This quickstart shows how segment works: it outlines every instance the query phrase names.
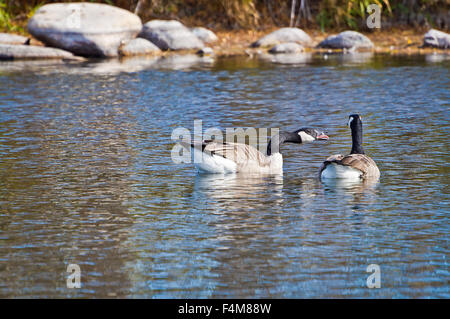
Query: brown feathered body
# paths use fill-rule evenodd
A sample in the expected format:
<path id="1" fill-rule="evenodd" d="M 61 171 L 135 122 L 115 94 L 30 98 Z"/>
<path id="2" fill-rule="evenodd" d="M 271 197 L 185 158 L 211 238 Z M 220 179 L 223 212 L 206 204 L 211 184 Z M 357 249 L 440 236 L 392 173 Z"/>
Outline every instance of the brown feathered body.
<path id="1" fill-rule="evenodd" d="M 344 178 L 347 176 L 356 176 L 359 172 L 359 178 L 379 178 L 380 172 L 374 160 L 364 154 L 350 154 L 345 156 L 340 154 L 336 154 L 338 155 L 333 155 L 327 158 L 322 165 L 320 169 L 320 177 L 330 177 L 328 176 L 323 176 L 323 174 L 335 174 L 337 178 Z M 328 171 L 324 173 L 325 170 L 329 170 Z M 332 165 L 332 167 L 328 166 Z"/>
<path id="2" fill-rule="evenodd" d="M 282 174 L 283 170 L 283 159 L 281 154 L 277 153 L 267 156 L 262 153 L 255 148 L 249 145 L 238 143 L 225 143 L 206 140 L 200 145 L 193 145 L 185 143 L 180 143 L 186 148 L 192 147 L 194 154 L 194 163 L 200 171 L 212 173 L 234 173 L 238 172 L 272 174 Z"/>

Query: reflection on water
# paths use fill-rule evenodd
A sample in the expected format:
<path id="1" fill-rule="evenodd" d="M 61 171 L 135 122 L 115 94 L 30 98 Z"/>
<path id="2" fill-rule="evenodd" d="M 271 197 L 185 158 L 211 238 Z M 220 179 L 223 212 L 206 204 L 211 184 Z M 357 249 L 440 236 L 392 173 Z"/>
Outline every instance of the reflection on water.
<path id="1" fill-rule="evenodd" d="M 282 200 L 283 176 L 279 175 L 271 176 L 244 174 L 228 174 L 224 175 L 218 174 L 199 174 L 196 180 L 194 190 L 206 197 L 204 200 L 208 200 L 208 204 L 214 205 L 216 200 L 221 204 L 227 200 L 230 204 L 229 208 L 234 210 L 247 209 L 247 200 L 254 198 L 257 204 L 264 205 L 265 201 L 273 203 L 275 208 Z M 242 204 L 245 206 L 240 206 Z"/>
<path id="2" fill-rule="evenodd" d="M 369 191 L 373 192 L 376 188 L 379 182 L 379 179 L 373 179 L 367 178 L 362 180 L 358 180 L 350 179 L 351 180 L 343 179 L 324 179 L 320 182 L 322 182 L 325 190 L 335 191 L 349 194 L 364 193 Z"/>
<path id="3" fill-rule="evenodd" d="M 203 57 L 193 54 L 173 54 L 161 57 L 155 56 L 139 56 L 125 57 L 118 59 L 83 60 L 77 61 L 53 60 L 22 60 L 11 62 L 0 62 L 0 73 L 30 71 L 42 73 L 48 73 L 63 72 L 66 74 L 86 74 L 111 75 L 123 73 L 130 73 L 153 69 L 184 70 L 194 67 L 210 66 L 214 63 L 214 59 L 207 56 Z"/>
<path id="4" fill-rule="evenodd" d="M 435 137 L 449 130 L 449 60 L 424 57 L 392 57 L 376 55 L 329 55 L 326 59 L 322 53 L 287 67 L 264 59 L 203 59 L 199 57 L 146 58 L 68 63 L 33 61 L 0 63 L 0 297 L 266 297 L 270 298 L 327 297 L 448 297 L 449 155 L 447 140 Z M 284 176 L 198 175 L 193 164 L 172 164 L 170 153 L 174 143 L 170 138 L 173 128 L 184 127 L 192 131 L 194 119 L 203 119 L 203 128 L 249 127 L 294 130 L 304 126 L 313 126 L 328 131 L 330 141 L 303 145 L 283 144 Z M 339 181 L 321 181 L 317 178 L 320 165 L 330 154 L 350 152 L 351 138 L 346 122 L 349 113 L 362 113 L 364 121 L 364 143 L 367 154 L 376 161 L 382 173 L 380 180 L 350 184 Z M 66 268 L 69 263 L 79 264 L 82 271 L 82 289 L 66 289 Z M 382 289 L 366 289 L 367 265 L 380 264 L 382 275 Z"/>
<path id="5" fill-rule="evenodd" d="M 66 61 L 60 60 L 49 59 L 45 60 L 29 60 L 7 61 L 0 61 L 0 75 L 5 75 L 9 73 L 13 74 L 23 72 L 38 72 L 42 74 L 53 73 L 55 69 L 66 69 L 66 67 L 70 65 L 74 65 L 78 66 L 82 63 L 79 61 Z"/>
<path id="6" fill-rule="evenodd" d="M 347 205 L 351 205 L 353 208 L 357 208 L 361 204 L 375 203 L 377 199 L 377 194 L 376 189 L 380 180 L 376 179 L 353 180 L 337 179 L 325 179 L 320 182 L 322 182 L 325 196 L 333 197 L 337 197 L 344 201 Z"/>
<path id="7" fill-rule="evenodd" d="M 364 64 L 369 63 L 374 56 L 373 52 L 360 52 L 357 51 L 353 52 L 348 52 L 344 54 L 325 54 L 323 58 L 331 60 L 338 62 L 340 64 L 345 65 L 360 64 Z"/>
<path id="8" fill-rule="evenodd" d="M 432 63 L 439 63 L 450 60 L 450 54 L 448 53 L 436 53 L 436 52 L 432 54 L 427 54 L 425 58 L 427 62 Z"/>
<path id="9" fill-rule="evenodd" d="M 312 59 L 312 53 L 283 53 L 281 54 L 261 54 L 260 57 L 264 60 L 270 61 L 270 62 L 278 64 L 302 64 L 310 62 Z"/>
<path id="10" fill-rule="evenodd" d="M 158 67 L 164 69 L 177 70 L 184 69 L 188 69 L 194 67 L 209 66 L 214 63 L 214 58 L 206 56 L 201 57 L 197 55 L 191 54 L 185 54 L 181 55 L 172 55 L 160 59 Z"/>

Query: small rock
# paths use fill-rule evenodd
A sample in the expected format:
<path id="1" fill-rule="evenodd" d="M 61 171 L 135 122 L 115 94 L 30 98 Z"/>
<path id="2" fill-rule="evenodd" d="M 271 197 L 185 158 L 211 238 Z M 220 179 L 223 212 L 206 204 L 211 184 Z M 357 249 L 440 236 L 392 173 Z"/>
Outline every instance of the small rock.
<path id="1" fill-rule="evenodd" d="M 434 47 L 442 49 L 445 49 L 450 48 L 450 34 L 440 31 L 434 29 L 430 29 L 424 36 L 423 42 L 423 46 L 426 47 Z"/>
<path id="2" fill-rule="evenodd" d="M 205 43 L 212 43 L 217 41 L 219 39 L 218 38 L 215 34 L 215 33 L 208 29 L 201 27 L 195 27 L 190 29 L 199 39 Z"/>
<path id="3" fill-rule="evenodd" d="M 337 35 L 333 35 L 326 38 L 326 39 L 319 43 L 318 47 L 322 48 L 341 49 L 364 48 L 373 48 L 374 46 L 371 40 L 362 34 L 358 32 L 354 31 L 344 31 Z"/>
<path id="4" fill-rule="evenodd" d="M 182 24 L 175 20 L 153 20 L 145 23 L 139 36 L 152 42 L 162 50 L 178 50 L 201 49 L 204 45 L 202 41 L 192 32 Z"/>
<path id="5" fill-rule="evenodd" d="M 162 20 L 156 19 L 154 20 L 148 21 L 144 26 L 144 27 L 152 29 L 158 29 L 171 30 L 185 27 L 182 23 L 176 20 Z"/>
<path id="6" fill-rule="evenodd" d="M 71 52 L 77 55 L 100 57 L 110 57 L 118 55 L 118 47 L 122 41 L 134 38 L 142 28 L 142 24 L 138 16 L 126 10 L 105 4 L 93 3 L 55 3 L 45 5 L 39 8 L 28 23 L 28 31 L 36 38 L 40 40 L 49 46 L 60 48 Z"/>
<path id="7" fill-rule="evenodd" d="M 198 51 L 197 50 L 197 54 L 202 55 L 200 56 L 207 55 L 213 55 L 214 53 L 213 49 L 209 47 L 205 47 L 203 48 Z"/>
<path id="8" fill-rule="evenodd" d="M 23 36 L 12 34 L 4 33 L 0 33 L 0 44 L 11 44 L 15 45 L 28 44 L 30 40 L 29 38 Z"/>
<path id="9" fill-rule="evenodd" d="M 269 53 L 275 54 L 286 53 L 299 53 L 304 51 L 304 47 L 301 45 L 297 43 L 293 42 L 287 42 L 289 43 L 284 43 L 278 44 L 273 47 L 269 50 Z"/>
<path id="10" fill-rule="evenodd" d="M 293 42 L 298 43 L 305 46 L 310 46 L 312 43 L 310 36 L 302 30 L 298 28 L 282 28 L 275 31 L 261 38 L 257 41 L 252 44 L 252 47 L 268 46 L 272 46 L 281 43 Z"/>
<path id="11" fill-rule="evenodd" d="M 25 45 L 16 45 L 0 44 L 0 60 L 30 59 L 78 59 L 71 53 L 63 50 L 52 48 L 35 46 Z"/>
<path id="12" fill-rule="evenodd" d="M 123 41 L 119 48 L 119 55 L 124 56 L 144 55 L 157 54 L 162 51 L 155 45 L 149 41 L 145 39 L 141 38 L 137 38 L 127 41 Z"/>

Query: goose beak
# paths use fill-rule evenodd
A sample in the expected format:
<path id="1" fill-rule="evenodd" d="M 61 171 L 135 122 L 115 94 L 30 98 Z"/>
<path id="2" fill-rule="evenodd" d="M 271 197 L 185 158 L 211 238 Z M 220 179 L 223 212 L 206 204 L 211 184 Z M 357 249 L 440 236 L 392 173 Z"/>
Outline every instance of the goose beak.
<path id="1" fill-rule="evenodd" d="M 318 140 L 327 140 L 330 138 L 322 132 L 323 133 L 318 134 L 316 138 Z"/>

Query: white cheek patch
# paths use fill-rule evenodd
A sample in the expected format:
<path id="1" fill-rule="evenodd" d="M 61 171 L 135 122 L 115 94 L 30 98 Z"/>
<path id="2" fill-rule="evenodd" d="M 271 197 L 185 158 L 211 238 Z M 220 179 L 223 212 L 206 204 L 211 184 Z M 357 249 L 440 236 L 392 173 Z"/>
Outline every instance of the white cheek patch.
<path id="1" fill-rule="evenodd" d="M 303 131 L 301 131 L 298 133 L 302 140 L 302 142 L 311 142 L 315 140 L 315 138 L 308 134 Z"/>
<path id="2" fill-rule="evenodd" d="M 350 117 L 348 123 L 348 127 L 350 127 L 351 123 L 352 122 L 354 118 L 352 117 Z"/>

